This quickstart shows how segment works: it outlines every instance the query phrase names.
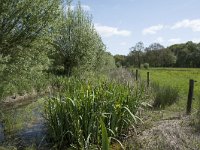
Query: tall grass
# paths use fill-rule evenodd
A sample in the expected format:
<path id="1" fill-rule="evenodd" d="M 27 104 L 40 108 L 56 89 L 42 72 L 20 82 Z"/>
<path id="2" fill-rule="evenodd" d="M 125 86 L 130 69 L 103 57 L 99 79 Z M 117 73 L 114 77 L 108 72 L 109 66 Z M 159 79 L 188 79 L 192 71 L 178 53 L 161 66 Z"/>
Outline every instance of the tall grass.
<path id="1" fill-rule="evenodd" d="M 166 108 L 164 107 L 169 106 L 173 104 L 178 101 L 179 97 L 179 90 L 176 88 L 169 86 L 163 85 L 161 86 L 157 83 L 153 83 L 152 86 L 154 94 L 154 98 L 153 107 L 158 108 Z"/>
<path id="2" fill-rule="evenodd" d="M 71 78 L 72 79 L 67 80 L 63 80 L 63 85 L 65 90 L 64 94 L 59 94 L 58 96 L 47 99 L 45 106 L 45 115 L 49 131 L 49 134 L 52 141 L 60 149 L 64 146 L 72 146 L 76 148 L 83 148 L 88 149 L 92 145 L 100 146 L 102 142 L 101 139 L 101 125 L 100 120 L 102 119 L 106 127 L 108 136 L 118 138 L 126 133 L 127 133 L 128 129 L 137 122 L 139 118 L 135 115 L 142 99 L 144 98 L 144 89 L 139 89 L 132 86 L 117 83 L 116 81 L 101 80 L 95 83 L 88 81 L 87 82 Z"/>
<path id="3" fill-rule="evenodd" d="M 109 139 L 106 127 L 103 121 L 102 122 L 102 118 L 100 121 L 102 133 L 102 149 L 105 150 L 109 150 L 110 144 L 110 139 Z"/>
<path id="4" fill-rule="evenodd" d="M 197 99 L 198 103 L 197 101 L 198 105 L 197 112 L 195 114 L 194 120 L 194 124 L 199 132 L 200 130 L 200 94 L 197 95 Z"/>

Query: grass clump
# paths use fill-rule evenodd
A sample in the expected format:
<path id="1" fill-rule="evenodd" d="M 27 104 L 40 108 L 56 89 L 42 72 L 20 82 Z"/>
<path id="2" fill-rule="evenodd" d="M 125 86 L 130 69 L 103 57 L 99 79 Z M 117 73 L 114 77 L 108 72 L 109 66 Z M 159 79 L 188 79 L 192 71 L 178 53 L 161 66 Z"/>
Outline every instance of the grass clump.
<path id="1" fill-rule="evenodd" d="M 64 83 L 65 90 L 64 94 L 60 95 L 56 97 L 49 98 L 46 102 L 45 107 L 45 114 L 51 140 L 55 143 L 56 147 L 61 149 L 65 146 L 69 147 L 71 146 L 77 149 L 85 148 L 86 149 L 90 149 L 89 147 L 93 145 L 98 146 L 102 145 L 101 136 L 101 127 L 104 123 L 106 128 L 107 133 L 106 137 L 111 137 L 118 138 L 127 133 L 129 127 L 138 121 L 139 118 L 135 115 L 142 99 L 144 95 L 144 91 L 137 88 L 132 87 L 112 81 L 105 80 L 96 82 L 96 83 L 74 79 L 70 79 Z M 99 121 L 102 119 L 103 123 Z"/>
<path id="2" fill-rule="evenodd" d="M 156 108 L 166 108 L 164 107 L 169 106 L 173 104 L 178 101 L 179 97 L 179 90 L 177 88 L 166 85 L 162 85 L 161 87 L 158 83 L 154 83 L 152 86 L 154 94 L 154 98 L 153 107 Z"/>
<path id="3" fill-rule="evenodd" d="M 198 94 L 197 97 L 198 103 L 197 101 L 198 105 L 198 108 L 197 108 L 195 113 L 192 115 L 191 120 L 191 125 L 193 125 L 199 133 L 200 129 L 200 94 Z"/>

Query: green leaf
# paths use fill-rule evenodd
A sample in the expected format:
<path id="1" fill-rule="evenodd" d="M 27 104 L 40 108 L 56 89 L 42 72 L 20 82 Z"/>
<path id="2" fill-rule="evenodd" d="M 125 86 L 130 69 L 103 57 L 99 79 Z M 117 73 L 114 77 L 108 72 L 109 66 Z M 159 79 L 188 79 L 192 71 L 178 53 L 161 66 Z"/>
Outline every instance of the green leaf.
<path id="1" fill-rule="evenodd" d="M 109 141 L 107 130 L 104 123 L 102 119 L 100 121 L 101 125 L 102 135 L 102 150 L 109 150 L 109 149 L 110 139 Z"/>

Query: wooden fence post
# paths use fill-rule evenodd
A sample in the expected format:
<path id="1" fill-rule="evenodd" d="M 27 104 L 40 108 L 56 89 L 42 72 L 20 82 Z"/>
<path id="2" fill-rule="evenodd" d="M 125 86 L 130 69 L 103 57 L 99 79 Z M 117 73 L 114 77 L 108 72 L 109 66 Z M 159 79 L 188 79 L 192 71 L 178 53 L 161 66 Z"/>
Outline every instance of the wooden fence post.
<path id="1" fill-rule="evenodd" d="M 187 108 L 186 113 L 188 116 L 191 112 L 192 104 L 193 95 L 194 87 L 194 80 L 190 79 L 189 82 L 189 90 L 188 95 Z"/>
<path id="2" fill-rule="evenodd" d="M 138 69 L 136 69 L 136 81 L 138 81 Z"/>
<path id="3" fill-rule="evenodd" d="M 150 82 L 149 72 L 147 72 L 147 87 L 149 87 L 149 80 Z"/>

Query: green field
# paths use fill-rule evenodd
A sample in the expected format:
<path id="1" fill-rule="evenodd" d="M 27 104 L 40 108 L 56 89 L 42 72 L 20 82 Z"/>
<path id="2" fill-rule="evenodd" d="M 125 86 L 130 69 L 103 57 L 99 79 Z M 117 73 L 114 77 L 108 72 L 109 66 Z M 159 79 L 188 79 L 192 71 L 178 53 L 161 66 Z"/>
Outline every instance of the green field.
<path id="1" fill-rule="evenodd" d="M 166 109 L 177 111 L 184 111 L 186 106 L 187 99 L 189 86 L 189 80 L 192 79 L 196 81 L 195 83 L 194 92 L 194 96 L 195 100 L 193 102 L 193 109 L 194 109 L 198 108 L 198 104 L 200 92 L 200 69 L 196 69 L 190 68 L 192 69 L 184 68 L 151 68 L 147 70 L 143 69 L 139 70 L 139 75 L 142 80 L 146 80 L 147 72 L 150 72 L 150 83 L 154 83 L 156 82 L 163 86 L 165 85 L 175 87 L 179 89 L 180 95 L 179 101 L 174 105 Z"/>

